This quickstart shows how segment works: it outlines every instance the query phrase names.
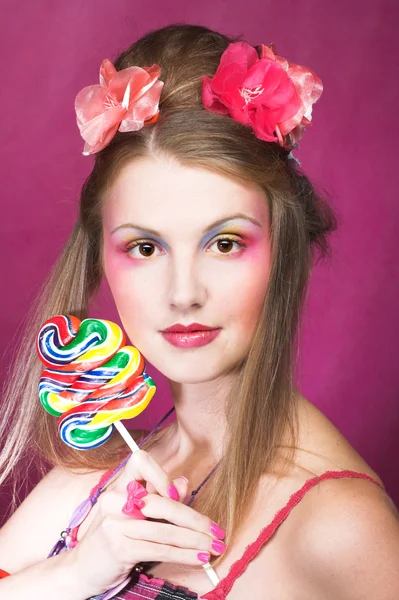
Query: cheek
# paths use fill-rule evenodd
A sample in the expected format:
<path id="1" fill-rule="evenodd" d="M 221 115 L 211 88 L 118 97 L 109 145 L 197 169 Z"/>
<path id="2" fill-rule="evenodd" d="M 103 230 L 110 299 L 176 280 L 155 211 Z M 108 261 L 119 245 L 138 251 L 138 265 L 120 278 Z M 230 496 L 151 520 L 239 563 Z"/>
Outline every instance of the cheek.
<path id="1" fill-rule="evenodd" d="M 237 326 L 241 328 L 246 332 L 252 331 L 258 321 L 267 289 L 268 275 L 268 271 L 263 270 L 257 273 L 253 273 L 245 279 L 242 280 L 239 288 L 235 293 L 231 307 L 235 312 L 237 320 Z"/>
<path id="2" fill-rule="evenodd" d="M 151 300 L 155 296 L 149 293 L 149 284 L 148 277 L 140 265 L 132 267 L 131 260 L 123 253 L 115 252 L 108 252 L 105 245 L 103 258 L 105 275 L 118 312 L 123 325 L 131 339 L 133 332 L 137 330 L 144 316 L 154 311 Z"/>
<path id="3" fill-rule="evenodd" d="M 249 328 L 253 328 L 259 317 L 267 289 L 269 279 L 270 267 L 270 254 L 268 248 L 263 248 L 258 252 L 248 253 L 245 259 L 238 260 L 232 267 L 230 274 L 227 271 L 224 278 L 219 280 L 220 300 L 228 317 L 235 319 L 238 327 Z"/>

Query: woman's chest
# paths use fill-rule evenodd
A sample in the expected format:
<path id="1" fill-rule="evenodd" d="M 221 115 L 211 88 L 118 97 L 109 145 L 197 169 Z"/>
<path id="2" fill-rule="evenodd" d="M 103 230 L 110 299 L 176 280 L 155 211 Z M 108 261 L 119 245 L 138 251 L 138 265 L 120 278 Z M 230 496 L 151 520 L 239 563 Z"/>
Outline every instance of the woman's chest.
<path id="1" fill-rule="evenodd" d="M 296 566 L 295 557 L 295 540 L 299 527 L 298 518 L 303 519 L 306 511 L 304 505 L 297 517 L 294 511 L 275 528 L 276 516 L 287 503 L 292 493 L 296 492 L 297 486 L 293 480 L 271 486 L 269 480 L 265 478 L 245 524 L 226 551 L 222 559 L 215 568 L 218 578 L 222 580 L 224 589 L 228 590 L 227 600 L 243 600 L 249 595 L 252 600 L 306 600 L 316 597 L 310 588 L 310 584 Z M 203 568 L 191 568 L 170 563 L 159 563 L 150 570 L 150 575 L 187 588 L 202 597 L 214 588 Z"/>
<path id="2" fill-rule="evenodd" d="M 238 563 L 239 569 L 237 573 L 230 571 L 231 567 L 240 557 L 236 551 L 229 553 L 224 561 L 215 568 L 218 576 L 226 587 L 226 600 L 286 600 L 319 600 L 316 592 L 312 587 L 311 582 L 304 578 L 290 559 L 290 553 L 286 545 L 286 539 L 276 537 L 269 541 L 246 565 Z M 162 563 L 151 569 L 150 574 L 155 577 L 185 587 L 194 592 L 201 598 L 214 589 L 203 569 L 191 569 L 167 563 Z M 229 586 L 229 572 L 234 575 L 240 573 L 234 580 L 233 585 Z"/>

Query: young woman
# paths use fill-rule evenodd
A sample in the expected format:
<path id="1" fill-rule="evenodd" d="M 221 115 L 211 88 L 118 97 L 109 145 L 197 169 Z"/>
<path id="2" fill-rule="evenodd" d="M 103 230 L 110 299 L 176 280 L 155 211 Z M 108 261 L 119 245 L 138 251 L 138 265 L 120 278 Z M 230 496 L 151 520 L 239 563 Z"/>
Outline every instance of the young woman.
<path id="1" fill-rule="evenodd" d="M 28 598 L 82 600 L 89 598 L 223 599 L 318 600 L 392 600 L 399 597 L 399 516 L 381 480 L 332 424 L 294 386 L 296 336 L 313 261 L 329 252 L 328 235 L 337 226 L 333 212 L 301 171 L 291 151 L 310 121 L 312 105 L 321 94 L 321 81 L 310 70 L 289 64 L 264 45 L 255 48 L 200 26 L 176 25 L 149 33 L 124 52 L 114 64 L 103 62 L 100 86 L 86 88 L 77 96 L 76 111 L 87 154 L 95 154 L 94 167 L 82 189 L 78 222 L 50 279 L 9 387 L 0 432 L 3 444 L 0 462 L 3 482 L 36 448 L 50 469 L 0 530 L 0 597 L 15 600 Z M 122 322 L 131 342 L 170 382 L 176 418 L 173 424 L 159 428 L 146 440 L 146 432 L 130 432 L 143 446 L 131 456 L 117 433 L 106 444 L 83 453 L 60 442 L 56 420 L 41 408 L 36 391 L 41 368 L 35 353 L 35 337 L 42 322 L 56 314 L 71 314 L 83 319 L 103 277 L 107 280 Z M 90 497 L 80 510 L 73 528 L 69 520 L 76 506 Z M 216 579 L 200 566 L 211 562 Z"/>

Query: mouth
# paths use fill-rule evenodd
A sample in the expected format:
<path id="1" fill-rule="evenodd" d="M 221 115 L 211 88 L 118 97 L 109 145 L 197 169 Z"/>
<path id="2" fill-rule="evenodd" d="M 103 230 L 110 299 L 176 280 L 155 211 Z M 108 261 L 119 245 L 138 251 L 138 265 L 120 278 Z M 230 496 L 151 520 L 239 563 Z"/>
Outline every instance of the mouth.
<path id="1" fill-rule="evenodd" d="M 171 326 L 162 331 L 162 333 L 180 333 L 178 334 L 187 333 L 193 333 L 205 331 L 210 331 L 215 330 L 220 328 L 214 327 L 201 324 L 197 323 L 192 323 L 188 325 L 176 324 Z"/>
<path id="2" fill-rule="evenodd" d="M 203 346 L 209 344 L 218 336 L 221 331 L 221 328 L 211 328 L 204 326 L 199 326 L 203 329 L 196 329 L 199 325 L 184 327 L 180 326 L 174 326 L 161 332 L 164 339 L 174 346 L 180 348 L 193 348 Z"/>

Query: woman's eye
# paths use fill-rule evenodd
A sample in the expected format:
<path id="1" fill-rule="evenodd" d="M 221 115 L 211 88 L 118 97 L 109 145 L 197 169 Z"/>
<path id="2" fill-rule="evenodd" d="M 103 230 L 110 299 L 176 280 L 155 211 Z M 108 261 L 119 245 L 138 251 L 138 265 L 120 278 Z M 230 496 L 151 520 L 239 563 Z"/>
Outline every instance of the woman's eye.
<path id="1" fill-rule="evenodd" d="M 236 239 L 234 239 L 227 237 L 223 237 L 225 238 L 220 238 L 216 240 L 213 244 L 211 244 L 210 248 L 216 244 L 217 251 L 222 254 L 233 254 L 232 250 L 235 246 L 238 252 L 246 246 L 241 242 Z"/>
<path id="2" fill-rule="evenodd" d="M 135 258 L 144 258 L 153 257 L 156 247 L 154 243 L 146 241 L 138 241 L 130 243 L 126 250 L 127 253 Z"/>
<path id="3" fill-rule="evenodd" d="M 131 242 L 127 247 L 125 251 L 126 253 L 134 258 L 140 259 L 153 257 L 158 247 L 155 243 L 148 241 L 138 241 Z M 217 254 L 234 254 L 245 248 L 245 244 L 235 239 L 228 237 L 225 237 L 216 239 L 209 247 L 210 250 L 215 245 Z"/>

